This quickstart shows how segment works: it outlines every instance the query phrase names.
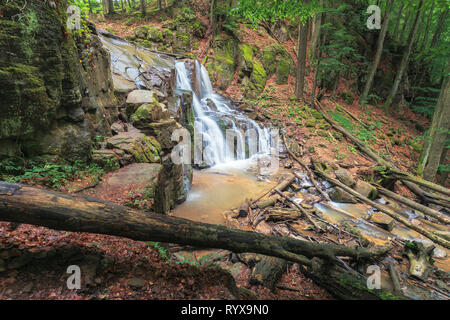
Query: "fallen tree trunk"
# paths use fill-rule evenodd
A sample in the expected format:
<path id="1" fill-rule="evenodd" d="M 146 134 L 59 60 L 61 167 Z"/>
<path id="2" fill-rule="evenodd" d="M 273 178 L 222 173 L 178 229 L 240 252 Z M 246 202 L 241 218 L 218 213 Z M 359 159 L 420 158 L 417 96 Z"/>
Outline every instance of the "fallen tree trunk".
<path id="1" fill-rule="evenodd" d="M 229 228 L 222 226 L 195 222 L 180 218 L 137 210 L 112 203 L 89 197 L 58 193 L 29 186 L 4 182 L 0 182 L 0 221 L 5 221 L 32 224 L 67 231 L 96 233 L 124 237 L 139 241 L 152 241 L 174 243 L 204 248 L 217 248 L 230 250 L 236 253 L 253 252 L 280 258 L 308 266 L 312 263 L 308 258 L 318 257 L 331 262 L 336 262 L 336 256 L 345 256 L 364 259 L 385 254 L 390 247 L 365 248 L 313 243 L 289 238 L 269 236 L 253 232 Z"/>
<path id="2" fill-rule="evenodd" d="M 395 200 L 408 206 L 409 207 L 421 212 L 426 215 L 430 216 L 445 224 L 450 224 L 450 219 L 444 215 L 435 210 L 404 197 L 397 194 L 379 186 L 376 186 L 379 193 L 384 195 Z"/>
<path id="3" fill-rule="evenodd" d="M 423 235 L 433 241 L 449 249 L 450 249 L 450 242 L 440 237 L 434 233 L 418 226 L 414 224 L 406 218 L 399 214 L 365 197 L 359 193 L 337 180 L 331 177 L 318 168 L 316 166 L 316 173 L 322 177 L 335 185 L 340 187 L 357 198 L 361 201 L 366 203 L 371 206 L 388 215 L 411 229 L 412 229 Z"/>

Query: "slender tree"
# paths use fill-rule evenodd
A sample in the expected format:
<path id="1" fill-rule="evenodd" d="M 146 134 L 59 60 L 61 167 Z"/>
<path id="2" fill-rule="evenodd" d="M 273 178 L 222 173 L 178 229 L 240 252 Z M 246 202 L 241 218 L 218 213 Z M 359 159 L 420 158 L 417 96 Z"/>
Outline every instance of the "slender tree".
<path id="1" fill-rule="evenodd" d="M 144 0 L 140 0 L 140 4 L 142 17 L 145 17 L 146 15 L 146 1 Z"/>
<path id="2" fill-rule="evenodd" d="M 438 102 L 433 115 L 433 118 L 427 139 L 425 140 L 423 149 L 419 163 L 419 171 L 423 172 L 424 179 L 431 181 L 433 180 L 438 170 L 440 163 L 445 160 L 447 148 L 447 143 L 449 135 L 450 123 L 450 69 L 448 66 L 446 75 L 442 87 Z"/>
<path id="3" fill-rule="evenodd" d="M 298 62 L 296 76 L 296 81 L 295 94 L 298 100 L 303 100 L 304 86 L 305 82 L 306 66 L 307 44 L 308 27 L 306 22 L 299 22 L 298 44 L 297 57 Z"/>
<path id="4" fill-rule="evenodd" d="M 433 15 L 434 7 L 435 7 L 435 3 L 433 0 L 432 2 L 427 20 L 426 25 L 422 39 L 422 41 L 419 48 L 422 50 L 424 49 L 428 39 L 429 30 Z"/>
<path id="5" fill-rule="evenodd" d="M 383 23 L 378 39 L 377 45 L 377 49 L 374 60 L 371 67 L 368 78 L 361 96 L 360 101 L 364 104 L 366 103 L 367 97 L 372 87 L 373 80 L 381 58 L 384 46 L 384 42 L 386 34 L 388 29 L 390 17 L 390 12 L 393 4 L 393 0 L 387 0 L 385 16 L 384 15 Z"/>
<path id="6" fill-rule="evenodd" d="M 421 0 L 418 6 L 413 26 L 409 35 L 407 48 L 406 47 L 399 67 L 391 90 L 389 95 L 384 105 L 384 109 L 387 113 L 396 95 L 409 61 L 409 59 L 417 32 L 421 14 L 422 9 L 424 1 Z"/>
<path id="7" fill-rule="evenodd" d="M 431 46 L 431 47 L 435 47 L 440 37 L 442 30 L 442 28 L 444 24 L 449 11 L 448 6 L 446 6 L 441 13 L 441 14 L 438 21 L 437 26 L 432 39 Z"/>

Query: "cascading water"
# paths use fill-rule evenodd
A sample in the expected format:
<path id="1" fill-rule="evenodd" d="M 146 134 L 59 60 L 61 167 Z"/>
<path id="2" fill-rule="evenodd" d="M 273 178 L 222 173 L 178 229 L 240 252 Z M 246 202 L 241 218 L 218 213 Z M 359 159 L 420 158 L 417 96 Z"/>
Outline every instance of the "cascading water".
<path id="1" fill-rule="evenodd" d="M 250 119 L 238 111 L 231 108 L 228 101 L 222 96 L 213 91 L 211 82 L 205 67 L 195 60 L 195 74 L 194 81 L 191 73 L 187 70 L 185 62 L 179 61 L 175 63 L 176 71 L 176 85 L 178 89 L 187 90 L 191 91 L 193 96 L 193 107 L 196 119 L 195 124 L 196 134 L 202 137 L 204 150 L 203 153 L 203 159 L 206 164 L 211 165 L 223 163 L 235 160 L 242 160 L 251 157 L 257 153 L 262 154 L 267 154 L 270 150 L 270 139 L 268 130 L 263 130 L 255 121 Z"/>

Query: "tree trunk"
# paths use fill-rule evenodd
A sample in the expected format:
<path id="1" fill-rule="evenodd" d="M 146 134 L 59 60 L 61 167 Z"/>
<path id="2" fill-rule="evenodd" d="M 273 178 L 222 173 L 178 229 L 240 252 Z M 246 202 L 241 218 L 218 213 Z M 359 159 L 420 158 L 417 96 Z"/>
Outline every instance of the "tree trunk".
<path id="1" fill-rule="evenodd" d="M 313 22 L 312 32 L 310 48 L 309 54 L 310 58 L 314 58 L 316 54 L 316 50 L 320 36 L 320 30 L 322 23 L 322 13 L 320 12 L 315 15 Z M 320 0 L 319 7 L 323 9 L 323 0 Z"/>
<path id="2" fill-rule="evenodd" d="M 393 35 L 393 37 L 395 40 L 398 36 L 398 31 L 400 24 L 402 16 L 402 12 L 404 7 L 404 3 L 402 3 L 399 9 L 399 13 L 395 27 Z"/>
<path id="3" fill-rule="evenodd" d="M 139 241 L 151 241 L 175 243 L 203 248 L 218 248 L 230 250 L 236 253 L 251 252 L 272 256 L 305 265 L 311 265 L 309 258 L 318 257 L 332 263 L 337 261 L 336 256 L 346 256 L 359 259 L 364 259 L 385 254 L 390 249 L 386 247 L 365 248 L 357 247 L 348 247 L 340 245 L 321 244 L 282 237 L 268 236 L 253 232 L 229 228 L 222 226 L 195 222 L 180 218 L 133 209 L 97 199 L 54 192 L 19 184 L 0 182 L 0 221 L 5 221 L 32 224 L 59 230 L 96 233 L 124 237 Z"/>
<path id="4" fill-rule="evenodd" d="M 296 94 L 297 99 L 303 101 L 304 97 L 304 89 L 306 69 L 306 65 L 307 43 L 307 23 L 303 24 L 300 21 L 299 25 L 298 44 L 298 50 L 297 54 L 298 60 L 297 66 L 296 83 L 295 96 Z"/>
<path id="5" fill-rule="evenodd" d="M 447 15 L 449 11 L 449 10 L 447 7 L 441 14 L 439 18 L 435 32 L 432 39 L 431 46 L 432 47 L 434 47 L 437 43 L 440 37 L 442 29 L 442 25 L 443 26 Z"/>
<path id="6" fill-rule="evenodd" d="M 145 2 L 147 1 L 143 0 L 140 0 L 140 4 L 142 17 L 145 17 L 146 15 L 146 4 Z"/>
<path id="7" fill-rule="evenodd" d="M 422 6 L 423 8 L 423 0 L 419 4 L 417 12 L 413 26 L 408 39 L 408 45 L 403 55 L 402 60 L 396 75 L 393 86 L 389 95 L 384 105 L 385 110 L 387 113 L 398 91 L 399 86 L 401 82 L 409 61 L 409 57 L 411 53 L 414 42 L 415 37 L 418 29 Z"/>
<path id="8" fill-rule="evenodd" d="M 428 39 L 429 29 L 433 17 L 433 13 L 435 4 L 434 0 L 431 5 L 427 21 L 426 26 L 420 47 L 418 48 L 423 51 L 426 45 Z"/>
<path id="9" fill-rule="evenodd" d="M 377 44 L 377 48 L 376 55 L 370 70 L 369 75 L 362 94 L 359 100 L 364 104 L 366 103 L 367 97 L 372 87 L 373 80 L 380 61 L 383 50 L 385 37 L 388 29 L 390 16 L 390 12 L 393 4 L 393 0 L 387 0 L 386 8 L 386 12 L 383 21 L 383 25 L 381 29 Z"/>
<path id="10" fill-rule="evenodd" d="M 446 142 L 450 125 L 450 78 L 447 72 L 440 94 L 439 99 L 434 114 L 428 138 L 424 141 L 424 146 L 421 157 L 421 161 L 419 164 L 419 168 L 423 173 L 424 180 L 433 181 L 441 161 L 441 156 L 443 151 L 446 146 Z"/>
<path id="11" fill-rule="evenodd" d="M 217 25 L 216 18 L 216 12 L 215 14 L 216 8 L 216 1 L 218 0 L 211 0 L 210 11 L 210 15 L 211 33 L 212 33 L 211 36 L 213 40 L 211 41 L 214 41 L 214 39 L 216 32 Z"/>

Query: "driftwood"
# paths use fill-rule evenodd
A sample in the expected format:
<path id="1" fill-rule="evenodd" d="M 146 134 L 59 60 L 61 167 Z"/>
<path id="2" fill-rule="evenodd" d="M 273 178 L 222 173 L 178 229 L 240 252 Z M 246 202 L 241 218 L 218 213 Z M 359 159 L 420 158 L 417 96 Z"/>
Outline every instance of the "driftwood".
<path id="1" fill-rule="evenodd" d="M 382 247 L 366 248 L 314 243 L 289 238 L 269 236 L 253 232 L 234 229 L 223 226 L 195 222 L 180 218 L 137 210 L 90 197 L 59 193 L 19 184 L 0 182 L 0 221 L 5 221 L 32 224 L 59 230 L 96 233 L 124 237 L 139 241 L 152 241 L 174 243 L 202 248 L 215 248 L 229 250 L 236 253 L 253 252 L 276 257 L 301 264 L 311 265 L 310 258 L 317 257 L 332 262 L 336 262 L 336 256 L 345 256 L 364 259 L 382 255 L 388 251 L 390 247 Z"/>
<path id="2" fill-rule="evenodd" d="M 444 239 L 432 232 L 418 226 L 409 221 L 408 219 L 390 209 L 371 200 L 352 189 L 348 187 L 344 184 L 337 180 L 331 177 L 316 167 L 316 173 L 322 177 L 335 185 L 340 187 L 357 198 L 361 201 L 366 203 L 371 206 L 388 215 L 394 219 L 400 222 L 406 226 L 420 233 L 431 240 L 447 248 L 450 248 L 450 241 Z"/>
<path id="3" fill-rule="evenodd" d="M 408 206 L 409 207 L 414 209 L 424 214 L 432 217 L 441 222 L 446 224 L 450 224 L 450 219 L 444 215 L 439 212 L 428 207 L 420 204 L 407 198 L 406 198 L 386 189 L 379 186 L 376 186 L 379 193 L 384 195 L 395 200 Z"/>
<path id="4" fill-rule="evenodd" d="M 266 215 L 266 221 L 272 221 L 276 222 L 283 221 L 292 221 L 299 220 L 303 215 L 300 211 L 296 209 L 286 208 L 274 208 L 266 210 L 267 214 Z"/>

